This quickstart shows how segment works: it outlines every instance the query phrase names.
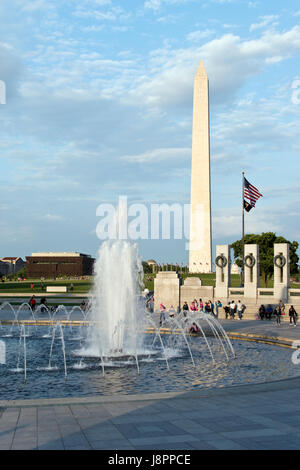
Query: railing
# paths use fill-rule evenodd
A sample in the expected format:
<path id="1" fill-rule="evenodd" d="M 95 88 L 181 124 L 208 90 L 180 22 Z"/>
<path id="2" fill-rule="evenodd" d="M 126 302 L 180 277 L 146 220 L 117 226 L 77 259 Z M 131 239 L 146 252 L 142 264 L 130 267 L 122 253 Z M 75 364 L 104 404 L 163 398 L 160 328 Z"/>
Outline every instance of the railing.
<path id="1" fill-rule="evenodd" d="M 267 296 L 265 295 L 273 296 L 274 294 L 274 288 L 258 288 L 258 296 Z"/>
<path id="2" fill-rule="evenodd" d="M 244 294 L 244 288 L 242 287 L 239 287 L 235 288 L 229 288 L 228 291 L 229 296 L 234 295 L 239 295 L 243 296 Z"/>
<path id="3" fill-rule="evenodd" d="M 300 296 L 300 289 L 289 289 L 288 292 L 290 297 L 295 297 Z"/>

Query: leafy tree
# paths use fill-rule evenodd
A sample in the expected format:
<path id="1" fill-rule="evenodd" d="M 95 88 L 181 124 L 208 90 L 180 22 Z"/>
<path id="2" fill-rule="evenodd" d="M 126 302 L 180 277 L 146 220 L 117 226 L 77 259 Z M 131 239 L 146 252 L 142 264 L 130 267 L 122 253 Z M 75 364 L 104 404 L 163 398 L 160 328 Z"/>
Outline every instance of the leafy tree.
<path id="1" fill-rule="evenodd" d="M 272 232 L 265 232 L 260 235 L 256 234 L 249 234 L 245 235 L 244 240 L 245 244 L 259 244 L 260 266 L 261 273 L 266 287 L 268 278 L 272 277 L 274 270 L 274 265 L 273 261 L 274 257 L 274 252 L 273 247 L 274 243 L 289 243 L 290 247 L 290 270 L 292 274 L 298 273 L 298 264 L 299 258 L 296 252 L 299 245 L 297 241 L 290 242 L 283 237 L 279 236 Z M 235 261 L 239 267 L 242 267 L 242 240 L 238 240 L 230 245 L 234 251 L 234 255 Z"/>
<path id="2" fill-rule="evenodd" d="M 144 274 L 152 273 L 152 267 L 146 262 L 144 261 L 142 262 Z"/>
<path id="3" fill-rule="evenodd" d="M 23 268 L 19 270 L 16 274 L 17 277 L 26 278 L 27 276 L 26 266 L 23 267 Z"/>

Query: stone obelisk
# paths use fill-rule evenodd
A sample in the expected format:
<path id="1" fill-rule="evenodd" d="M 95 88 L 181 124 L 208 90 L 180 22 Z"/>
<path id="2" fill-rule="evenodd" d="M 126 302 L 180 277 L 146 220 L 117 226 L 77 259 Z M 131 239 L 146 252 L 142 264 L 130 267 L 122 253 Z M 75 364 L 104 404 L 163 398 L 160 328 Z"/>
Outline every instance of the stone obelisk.
<path id="1" fill-rule="evenodd" d="M 203 273 L 212 272 L 211 212 L 211 193 L 210 170 L 210 131 L 209 108 L 209 86 L 208 77 L 203 63 L 200 62 L 194 78 L 193 122 L 192 147 L 191 195 L 190 228 L 189 261 L 189 268 L 190 272 L 198 272 Z"/>

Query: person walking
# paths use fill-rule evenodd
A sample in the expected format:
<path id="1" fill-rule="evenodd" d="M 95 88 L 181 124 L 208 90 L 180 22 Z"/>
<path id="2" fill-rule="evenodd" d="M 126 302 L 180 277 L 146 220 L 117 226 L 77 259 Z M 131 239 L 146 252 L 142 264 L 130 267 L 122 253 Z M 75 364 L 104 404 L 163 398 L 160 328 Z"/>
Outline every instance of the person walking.
<path id="1" fill-rule="evenodd" d="M 236 305 L 233 299 L 232 302 L 230 304 L 230 315 L 231 319 L 235 319 L 234 318 L 236 311 L 237 306 Z"/>
<path id="2" fill-rule="evenodd" d="M 183 315 L 186 317 L 189 310 L 189 307 L 187 302 L 185 301 L 182 308 L 183 312 Z"/>
<path id="3" fill-rule="evenodd" d="M 237 304 L 237 309 L 239 320 L 242 320 L 243 312 L 243 307 L 244 307 L 240 300 L 239 300 Z"/>
<path id="4" fill-rule="evenodd" d="M 297 313 L 293 305 L 292 304 L 289 310 L 290 324 L 292 327 L 293 323 L 296 328 L 297 318 Z"/>
<path id="5" fill-rule="evenodd" d="M 281 323 L 281 309 L 279 305 L 277 305 L 274 312 L 276 317 L 276 324 L 279 326 Z"/>
<path id="6" fill-rule="evenodd" d="M 162 326 L 162 323 L 166 320 L 165 316 L 166 308 L 161 302 L 160 307 L 160 326 Z"/>

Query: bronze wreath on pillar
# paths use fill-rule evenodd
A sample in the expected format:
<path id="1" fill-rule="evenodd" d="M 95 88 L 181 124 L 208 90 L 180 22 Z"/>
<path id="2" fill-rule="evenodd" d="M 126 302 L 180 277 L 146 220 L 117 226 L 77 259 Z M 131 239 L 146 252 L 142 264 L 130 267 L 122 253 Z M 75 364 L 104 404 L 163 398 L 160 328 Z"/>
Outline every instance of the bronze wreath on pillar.
<path id="1" fill-rule="evenodd" d="M 286 262 L 286 258 L 281 254 L 279 254 L 274 257 L 274 265 L 279 268 L 283 268 L 285 266 Z M 278 260 L 280 260 L 280 261 L 278 264 Z"/>
<path id="2" fill-rule="evenodd" d="M 245 256 L 244 261 L 244 265 L 250 268 L 252 268 L 255 264 L 256 261 L 253 255 L 251 254 L 247 254 L 249 255 Z"/>
<path id="3" fill-rule="evenodd" d="M 215 262 L 218 267 L 223 268 L 227 265 L 227 258 L 223 255 L 219 255 L 218 257 L 217 255 Z"/>

